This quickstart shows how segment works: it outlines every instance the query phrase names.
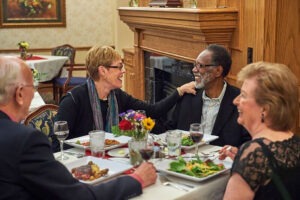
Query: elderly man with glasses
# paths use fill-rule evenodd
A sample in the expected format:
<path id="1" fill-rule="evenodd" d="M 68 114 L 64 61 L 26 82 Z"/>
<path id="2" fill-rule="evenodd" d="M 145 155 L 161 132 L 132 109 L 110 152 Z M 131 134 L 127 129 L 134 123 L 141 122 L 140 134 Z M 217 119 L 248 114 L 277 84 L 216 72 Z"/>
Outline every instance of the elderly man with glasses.
<path id="1" fill-rule="evenodd" d="M 208 46 L 205 50 L 201 52 L 197 58 L 193 69 L 193 73 L 195 77 L 197 92 L 196 96 L 187 94 L 178 102 L 172 115 L 172 119 L 165 124 L 166 129 L 176 129 L 189 130 L 190 123 L 203 123 L 204 133 L 218 136 L 220 138 L 210 143 L 212 144 L 221 146 L 228 145 L 239 146 L 251 138 L 245 129 L 237 123 L 238 112 L 237 108 L 233 105 L 233 99 L 240 94 L 240 90 L 226 82 L 225 78 L 229 72 L 231 67 L 231 58 L 227 50 L 222 46 L 213 44 Z"/>

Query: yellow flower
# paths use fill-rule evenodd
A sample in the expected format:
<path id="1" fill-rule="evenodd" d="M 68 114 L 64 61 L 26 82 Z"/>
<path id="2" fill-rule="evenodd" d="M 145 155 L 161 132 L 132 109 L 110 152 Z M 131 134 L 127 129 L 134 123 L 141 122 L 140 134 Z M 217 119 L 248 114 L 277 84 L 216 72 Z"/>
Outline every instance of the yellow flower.
<path id="1" fill-rule="evenodd" d="M 153 128 L 155 124 L 154 120 L 153 120 L 149 117 L 144 119 L 143 118 L 142 123 L 143 125 L 146 130 L 152 130 L 152 128 Z"/>
<path id="2" fill-rule="evenodd" d="M 22 41 L 18 43 L 19 48 L 23 48 L 28 49 L 29 47 L 29 43 L 24 41 Z"/>

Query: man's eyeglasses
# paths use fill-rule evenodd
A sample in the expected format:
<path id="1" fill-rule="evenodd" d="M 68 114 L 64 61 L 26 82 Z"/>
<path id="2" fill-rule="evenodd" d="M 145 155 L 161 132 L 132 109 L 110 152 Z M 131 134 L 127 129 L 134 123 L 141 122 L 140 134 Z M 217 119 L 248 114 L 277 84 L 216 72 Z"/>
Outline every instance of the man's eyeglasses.
<path id="1" fill-rule="evenodd" d="M 104 67 L 111 68 L 116 68 L 120 70 L 121 71 L 124 67 L 124 63 L 121 63 L 120 66 L 106 66 Z"/>
<path id="2" fill-rule="evenodd" d="M 37 85 L 29 84 L 20 84 L 24 87 L 32 87 L 36 92 L 38 88 L 38 86 Z"/>
<path id="3" fill-rule="evenodd" d="M 219 65 L 211 64 L 207 64 L 195 63 L 194 66 L 195 67 L 199 69 L 202 68 L 204 68 L 212 66 L 217 66 Z"/>

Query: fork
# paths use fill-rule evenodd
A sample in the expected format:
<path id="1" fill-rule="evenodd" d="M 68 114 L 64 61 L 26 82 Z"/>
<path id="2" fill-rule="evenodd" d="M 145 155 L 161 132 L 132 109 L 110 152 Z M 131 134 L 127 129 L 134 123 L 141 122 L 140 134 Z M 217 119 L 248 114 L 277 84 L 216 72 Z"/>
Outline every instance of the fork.
<path id="1" fill-rule="evenodd" d="M 159 174 L 159 178 L 161 182 L 164 186 L 170 186 L 180 190 L 187 191 L 191 191 L 189 190 L 194 188 L 194 186 L 181 183 L 175 183 L 169 180 L 165 175 Z"/>
<path id="2" fill-rule="evenodd" d="M 85 155 L 84 153 L 73 152 L 69 151 L 65 151 L 63 152 L 72 156 L 76 156 L 74 157 L 79 158 L 86 156 Z"/>

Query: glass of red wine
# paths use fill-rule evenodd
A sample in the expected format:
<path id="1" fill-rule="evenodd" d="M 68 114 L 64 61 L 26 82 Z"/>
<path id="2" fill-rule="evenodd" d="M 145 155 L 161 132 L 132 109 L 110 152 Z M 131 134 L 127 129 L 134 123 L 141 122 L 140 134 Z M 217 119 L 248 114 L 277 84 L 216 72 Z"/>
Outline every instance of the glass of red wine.
<path id="1" fill-rule="evenodd" d="M 147 139 L 145 147 L 140 149 L 139 152 L 142 158 L 143 158 L 147 163 L 152 156 L 153 156 L 154 152 L 154 143 L 152 138 L 151 137 L 147 137 L 149 138 Z"/>
<path id="2" fill-rule="evenodd" d="M 195 155 L 198 159 L 198 148 L 199 144 L 198 143 L 202 140 L 204 135 L 203 132 L 203 128 L 202 124 L 198 123 L 194 123 L 190 124 L 190 136 L 193 141 L 194 142 L 196 146 L 195 147 Z"/>

